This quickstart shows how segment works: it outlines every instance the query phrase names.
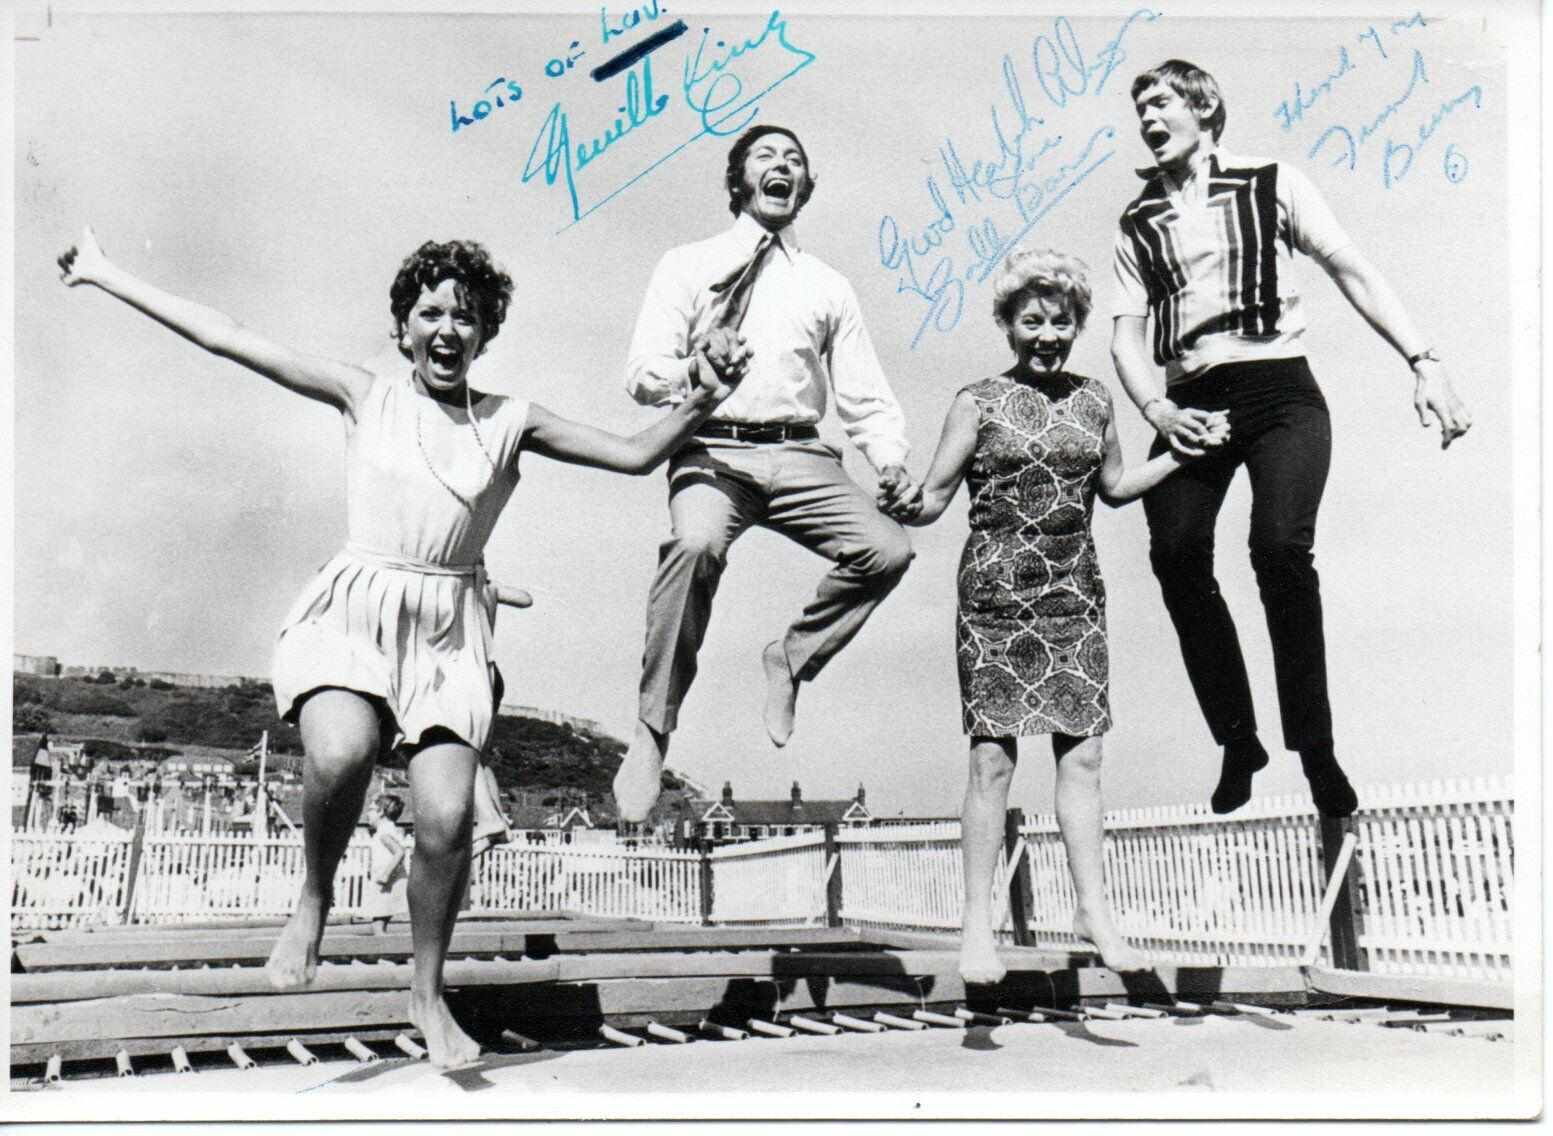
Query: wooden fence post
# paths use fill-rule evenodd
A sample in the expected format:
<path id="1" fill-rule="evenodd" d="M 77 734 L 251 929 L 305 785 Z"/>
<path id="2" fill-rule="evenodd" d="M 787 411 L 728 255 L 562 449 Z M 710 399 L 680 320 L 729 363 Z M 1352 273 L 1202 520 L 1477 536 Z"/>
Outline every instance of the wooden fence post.
<path id="1" fill-rule="evenodd" d="M 1359 946 L 1357 892 L 1354 883 L 1358 857 L 1354 857 L 1350 862 L 1345 878 L 1342 883 L 1330 919 L 1330 942 L 1332 963 L 1337 970 L 1368 970 L 1367 961 Z M 1323 873 L 1329 881 L 1345 835 L 1352 827 L 1352 819 L 1319 817 Z"/>
<path id="2" fill-rule="evenodd" d="M 839 855 L 838 826 L 837 822 L 829 822 L 824 825 L 824 840 L 822 856 L 822 871 L 828 866 L 833 864 L 826 882 L 826 905 L 825 926 L 830 927 L 841 927 L 842 886 L 841 863 Z"/>
<path id="3" fill-rule="evenodd" d="M 1031 946 L 1034 942 L 1029 925 L 1034 906 L 1033 889 L 1028 859 L 1021 841 L 1020 827 L 1023 820 L 1022 809 L 1008 809 L 1005 818 L 1005 856 L 1011 859 L 1017 854 L 1019 858 L 1009 878 L 1008 897 L 1015 946 Z"/>
<path id="4" fill-rule="evenodd" d="M 139 875 L 146 830 L 146 810 L 142 809 L 137 815 L 137 821 L 128 857 L 127 875 L 123 908 L 123 922 L 126 926 L 131 923 L 134 898 Z"/>
<path id="5" fill-rule="evenodd" d="M 703 845 L 700 851 L 699 870 L 700 870 L 701 918 L 703 925 L 711 925 L 713 921 L 713 872 L 709 846 Z"/>

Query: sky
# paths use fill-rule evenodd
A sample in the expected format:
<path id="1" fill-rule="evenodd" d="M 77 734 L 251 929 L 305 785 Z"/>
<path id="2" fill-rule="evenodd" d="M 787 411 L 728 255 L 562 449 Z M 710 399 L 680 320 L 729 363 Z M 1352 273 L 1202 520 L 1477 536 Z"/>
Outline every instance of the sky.
<path id="1" fill-rule="evenodd" d="M 62 287 L 53 261 L 88 223 L 120 265 L 296 347 L 375 368 L 395 368 L 387 292 L 400 260 L 425 239 L 480 239 L 518 283 L 508 320 L 474 371 L 474 385 L 620 432 L 654 420 L 623 391 L 625 353 L 647 280 L 662 253 L 729 225 L 721 177 L 730 135 L 750 121 L 785 124 L 801 134 L 819 183 L 797 226 L 801 244 L 849 279 L 907 418 L 912 470 L 923 473 L 956 390 L 1007 365 L 1010 353 L 990 317 L 989 253 L 1015 237 L 1074 253 L 1089 264 L 1097 302 L 1070 365 L 1112 385 L 1125 449 L 1140 460 L 1151 434 L 1122 394 L 1109 361 L 1114 227 L 1146 161 L 1127 90 L 1134 73 L 1169 57 L 1189 58 L 1218 76 L 1228 108 L 1227 150 L 1299 164 L 1447 362 L 1475 420 L 1470 436 L 1444 453 L 1413 414 L 1409 371 L 1310 262 L 1301 264 L 1310 362 L 1331 407 L 1336 445 L 1317 540 L 1338 751 L 1360 785 L 1509 773 L 1514 752 L 1517 515 L 1528 334 L 1511 285 L 1512 250 L 1536 231 L 1511 211 L 1506 22 L 1399 8 L 1370 15 L 1205 18 L 1171 5 L 1020 5 L 1017 13 L 890 18 L 808 6 L 681 11 L 674 2 L 631 8 L 551 5 L 551 15 L 95 13 L 67 6 L 18 13 L 15 94 L 14 650 L 73 662 L 264 676 L 285 609 L 344 540 L 343 431 L 337 414 L 201 352 L 98 291 Z M 957 811 L 966 765 L 954 665 L 955 567 L 966 533 L 964 495 L 934 527 L 912 531 L 917 557 L 905 580 L 853 643 L 799 697 L 797 734 L 780 752 L 764 737 L 759 652 L 802 609 L 826 565 L 773 533 L 750 532 L 733 549 L 669 763 L 713 790 L 730 780 L 739 796 L 848 796 L 862 782 L 876 814 L 946 815 Z M 533 609 L 501 614 L 496 639 L 511 701 L 593 718 L 625 736 L 633 725 L 646 595 L 668 522 L 663 471 L 634 479 L 531 458 L 486 554 L 493 575 L 534 593 Z M 1114 726 L 1106 741 L 1107 804 L 1138 808 L 1205 799 L 1218 758 L 1191 694 L 1149 564 L 1142 509 L 1098 510 L 1094 526 L 1108 592 Z M 1245 549 L 1249 498 L 1243 477 L 1229 494 L 1218 525 L 1219 580 L 1237 618 L 1271 765 L 1257 791 L 1295 793 L 1303 782 L 1281 743 L 1266 630 Z M 1050 746 L 1027 739 L 1012 803 L 1051 807 Z M 595 82 L 589 71 L 681 19 L 687 29 L 621 73 Z M 549 145 L 564 122 L 574 156 L 570 176 Z M 871 489 L 867 463 L 848 450 L 846 468 Z M 1028 167 L 1015 187 L 1010 154 Z"/>

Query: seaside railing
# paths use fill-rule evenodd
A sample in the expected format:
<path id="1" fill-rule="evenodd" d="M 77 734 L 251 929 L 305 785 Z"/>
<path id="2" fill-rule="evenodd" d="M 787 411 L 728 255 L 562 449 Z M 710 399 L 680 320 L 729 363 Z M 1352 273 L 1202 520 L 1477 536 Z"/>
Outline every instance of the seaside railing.
<path id="1" fill-rule="evenodd" d="M 1312 962 L 1375 974 L 1510 982 L 1513 967 L 1514 803 L 1507 780 L 1483 780 L 1362 789 L 1360 810 L 1350 822 L 1320 822 L 1306 800 L 1259 798 L 1229 818 L 1214 816 L 1201 805 L 1108 812 L 1105 857 L 1107 889 L 1122 933 L 1154 961 L 1203 966 L 1274 966 Z M 835 829 L 695 851 L 605 844 L 496 846 L 475 862 L 468 899 L 471 914 L 544 909 L 661 922 L 745 925 L 827 924 L 954 935 L 962 899 L 958 821 Z M 69 835 L 18 833 L 12 837 L 12 929 L 284 916 L 291 908 L 303 872 L 299 838 L 177 836 L 97 827 Z M 1055 818 L 1010 813 L 992 897 L 1005 941 L 1057 951 L 1085 951 L 1072 931 L 1075 899 Z M 352 842 L 336 881 L 336 911 L 358 913 L 367 891 L 368 840 Z M 1335 911 L 1324 915 L 1322 901 L 1345 832 L 1355 837 Z"/>

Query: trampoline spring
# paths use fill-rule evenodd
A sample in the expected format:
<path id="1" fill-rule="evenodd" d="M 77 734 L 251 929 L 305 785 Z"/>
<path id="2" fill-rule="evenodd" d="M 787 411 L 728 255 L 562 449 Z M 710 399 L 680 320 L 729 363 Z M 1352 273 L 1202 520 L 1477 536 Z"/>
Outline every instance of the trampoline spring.
<path id="1" fill-rule="evenodd" d="M 309 1066 L 318 1062 L 318 1058 L 297 1039 L 294 1038 L 288 1041 L 286 1048 L 288 1053 L 300 1064 L 304 1066 Z"/>
<path id="2" fill-rule="evenodd" d="M 1102 1007 L 1087 1007 L 1084 1014 L 1090 1018 L 1104 1020 L 1128 1020 L 1131 1016 L 1109 1005 Z"/>
<path id="3" fill-rule="evenodd" d="M 832 1023 L 856 1032 L 875 1033 L 885 1032 L 885 1026 L 876 1022 L 862 1020 L 845 1014 L 837 1013 L 832 1016 Z"/>
<path id="4" fill-rule="evenodd" d="M 605 1039 L 616 1045 L 629 1048 L 645 1045 L 645 1039 L 633 1035 L 603 1023 L 599 1028 L 598 1033 Z"/>
<path id="5" fill-rule="evenodd" d="M 816 1020 L 798 1015 L 789 1015 L 788 1024 L 794 1028 L 808 1033 L 823 1036 L 832 1036 L 842 1032 L 839 1027 L 830 1023 Z"/>
<path id="6" fill-rule="evenodd" d="M 912 1018 L 916 1021 L 941 1027 L 963 1029 L 966 1025 L 965 1019 L 920 1009 L 912 1012 Z"/>
<path id="7" fill-rule="evenodd" d="M 426 1057 L 427 1050 L 412 1039 L 408 1034 L 401 1032 L 394 1039 L 394 1044 L 414 1061 Z"/>
<path id="8" fill-rule="evenodd" d="M 789 1026 L 780 1025 L 758 1019 L 750 1019 L 747 1023 L 748 1028 L 753 1032 L 773 1037 L 784 1038 L 794 1036 L 796 1030 Z"/>
<path id="9" fill-rule="evenodd" d="M 1145 1002 L 1141 1008 L 1159 1011 L 1161 1015 L 1166 1017 L 1175 1016 L 1199 1016 L 1204 1012 L 1204 1008 L 1194 1003 L 1179 1002 L 1172 1004 Z"/>
<path id="10" fill-rule="evenodd" d="M 1134 1006 L 1127 1004 L 1107 1002 L 1104 1008 L 1115 1012 L 1125 1017 L 1152 1019 L 1164 1018 L 1168 1016 L 1166 1011 L 1144 1006 Z"/>
<path id="11" fill-rule="evenodd" d="M 1453 1022 L 1451 1015 L 1447 1011 L 1436 1014 L 1412 1014 L 1401 1017 L 1390 1017 L 1378 1020 L 1377 1024 L 1390 1028 L 1411 1028 L 1424 1024 L 1449 1023 L 1458 1027 L 1460 1023 Z"/>
<path id="12" fill-rule="evenodd" d="M 136 1076 L 136 1072 L 133 1067 L 130 1055 L 127 1050 L 121 1049 L 115 1056 L 119 1078 Z"/>
<path id="13" fill-rule="evenodd" d="M 1011 1024 L 1012 1020 L 1008 1017 L 1000 1014 L 988 1014 L 976 1011 L 963 1007 L 957 1007 L 954 1012 L 955 1017 L 967 1023 L 999 1026 Z"/>
<path id="14" fill-rule="evenodd" d="M 896 1029 L 915 1031 L 921 1031 L 926 1029 L 927 1025 L 923 1022 L 911 1019 L 904 1018 L 880 1011 L 873 1014 L 873 1020 L 885 1026 Z"/>
<path id="15" fill-rule="evenodd" d="M 257 1063 L 242 1048 L 239 1043 L 234 1042 L 225 1049 L 227 1054 L 239 1070 L 246 1070 L 257 1068 Z"/>
<path id="16" fill-rule="evenodd" d="M 51 1084 L 60 1082 L 62 1078 L 62 1057 L 56 1054 L 49 1057 L 46 1066 L 44 1077 L 44 1083 Z"/>
<path id="17" fill-rule="evenodd" d="M 1279 1012 L 1274 1008 L 1220 1001 L 1210 1002 L 1210 1008 L 1222 1013 L 1264 1015 L 1272 1015 Z"/>
<path id="18" fill-rule="evenodd" d="M 540 1043 L 534 1040 L 509 1029 L 502 1029 L 501 1038 L 508 1043 L 515 1046 L 521 1051 L 531 1051 L 541 1048 Z"/>
<path id="19" fill-rule="evenodd" d="M 698 1024 L 699 1029 L 714 1036 L 727 1040 L 745 1040 L 751 1035 L 744 1030 L 703 1019 Z"/>
<path id="20" fill-rule="evenodd" d="M 183 1046 L 175 1046 L 170 1053 L 170 1058 L 177 1073 L 191 1073 L 195 1071 Z"/>
<path id="21" fill-rule="evenodd" d="M 691 1041 L 691 1037 L 682 1031 L 663 1025 L 655 1021 L 649 1021 L 645 1027 L 648 1034 L 668 1042 L 683 1044 Z"/>
<path id="22" fill-rule="evenodd" d="M 365 1064 L 379 1060 L 378 1055 L 372 1050 L 354 1037 L 346 1037 L 343 1043 L 344 1048 L 361 1063 Z"/>
<path id="23" fill-rule="evenodd" d="M 997 1013 L 1009 1022 L 1016 1022 L 1039 1023 L 1050 1020 L 1045 1010 L 1022 1011 L 1003 1007 L 999 1007 Z"/>

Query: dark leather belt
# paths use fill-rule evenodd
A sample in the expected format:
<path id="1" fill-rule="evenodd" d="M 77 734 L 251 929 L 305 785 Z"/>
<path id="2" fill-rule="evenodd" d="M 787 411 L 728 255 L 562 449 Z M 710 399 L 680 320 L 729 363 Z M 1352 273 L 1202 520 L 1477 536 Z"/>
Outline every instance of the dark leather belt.
<path id="1" fill-rule="evenodd" d="M 744 423 L 714 420 L 703 423 L 695 432 L 695 437 L 722 439 L 763 444 L 772 444 L 790 441 L 810 441 L 818 438 L 818 430 L 812 425 L 801 424 L 797 425 L 778 424 Z"/>

